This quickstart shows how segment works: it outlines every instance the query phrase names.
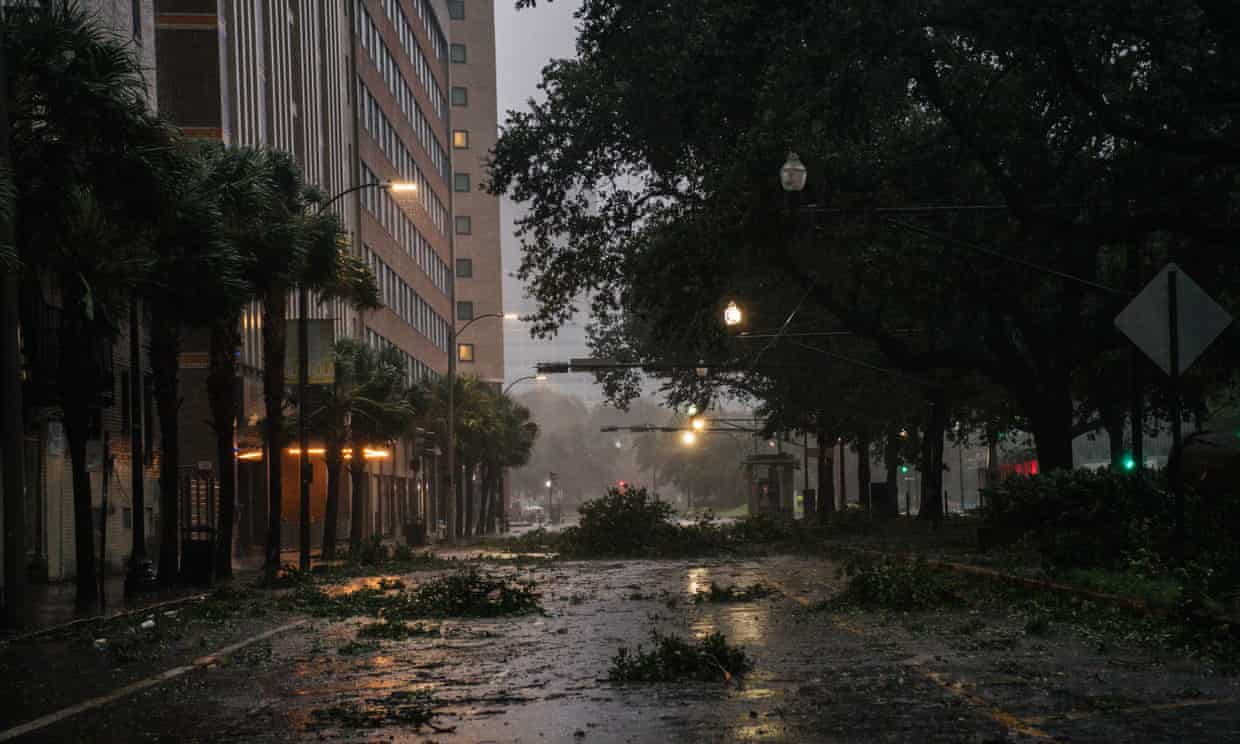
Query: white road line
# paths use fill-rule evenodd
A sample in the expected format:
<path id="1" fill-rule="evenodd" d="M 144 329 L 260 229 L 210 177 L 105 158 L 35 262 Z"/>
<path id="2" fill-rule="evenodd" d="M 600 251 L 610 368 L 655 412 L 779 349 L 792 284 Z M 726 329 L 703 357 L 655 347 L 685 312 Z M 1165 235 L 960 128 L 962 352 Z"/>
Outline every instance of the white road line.
<path id="1" fill-rule="evenodd" d="M 253 637 L 225 647 L 209 655 L 201 657 L 186 665 L 175 667 L 153 676 L 130 684 L 98 697 L 93 698 L 8 729 L 0 731 L 0 742 L 9 741 L 44 728 L 86 711 L 98 708 L 135 693 L 178 677 L 194 669 L 203 667 L 227 656 L 245 647 L 305 624 L 306 620 L 300 620 L 265 632 Z"/>

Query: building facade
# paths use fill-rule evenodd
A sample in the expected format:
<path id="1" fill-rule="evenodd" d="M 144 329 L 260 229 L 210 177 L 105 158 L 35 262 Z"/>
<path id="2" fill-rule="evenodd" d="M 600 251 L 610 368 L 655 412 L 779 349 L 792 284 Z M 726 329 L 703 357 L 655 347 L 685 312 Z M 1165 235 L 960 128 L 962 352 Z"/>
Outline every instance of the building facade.
<path id="1" fill-rule="evenodd" d="M 377 278 L 383 309 L 362 314 L 342 303 L 311 302 L 310 318 L 332 321 L 336 337 L 359 337 L 375 348 L 395 347 L 403 357 L 410 384 L 445 375 L 453 342 L 454 226 L 454 154 L 450 121 L 454 66 L 450 65 L 449 5 L 440 0 L 155 0 L 158 72 L 168 84 L 160 89 L 160 107 L 187 135 L 291 152 L 309 181 L 331 197 L 359 184 L 417 183 L 417 190 L 405 196 L 382 188 L 366 188 L 335 203 L 355 252 L 369 264 Z M 241 357 L 244 379 L 239 415 L 240 536 L 243 542 L 262 544 L 265 527 L 264 469 L 274 466 L 261 451 L 262 386 L 261 313 L 256 303 L 243 313 Z M 395 534 L 412 513 L 431 518 L 427 472 L 411 442 L 395 442 L 383 458 L 368 465 L 366 533 Z M 211 432 L 188 424 L 205 419 L 205 395 L 187 396 L 183 466 L 211 459 Z M 285 546 L 294 545 L 297 504 L 294 459 L 283 453 Z M 479 146 L 495 141 L 493 18 L 490 25 L 490 120 Z M 320 520 L 325 498 L 324 464 L 316 461 L 311 515 Z M 498 242 L 496 238 L 493 299 L 474 292 L 469 299 L 480 307 L 498 306 Z M 203 390 L 205 370 L 182 369 L 182 385 L 188 390 Z M 495 357 L 493 379 L 502 379 L 502 350 Z M 489 347 L 502 349 L 502 331 L 495 328 Z M 206 339 L 191 336 L 186 345 L 205 350 Z M 475 221 L 485 224 L 489 218 L 481 208 Z M 290 301 L 288 317 L 299 317 Z"/>
<path id="2" fill-rule="evenodd" d="M 499 199 L 481 189 L 486 175 L 485 162 L 496 143 L 498 132 L 494 3 L 490 0 L 448 0 L 451 122 L 453 222 L 456 286 L 456 329 L 464 329 L 457 339 L 458 371 L 499 386 L 504 381 L 504 322 L 501 316 L 505 313 L 500 235 L 501 231 Z"/>

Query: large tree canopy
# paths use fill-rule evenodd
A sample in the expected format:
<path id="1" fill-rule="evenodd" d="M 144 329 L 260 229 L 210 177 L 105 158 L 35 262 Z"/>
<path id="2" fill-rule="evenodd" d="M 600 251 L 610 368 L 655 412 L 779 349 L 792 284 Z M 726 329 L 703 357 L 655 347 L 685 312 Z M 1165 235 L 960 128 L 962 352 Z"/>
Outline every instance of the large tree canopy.
<path id="1" fill-rule="evenodd" d="M 1098 355 L 1126 345 L 1111 323 L 1134 291 L 1172 258 L 1226 302 L 1235 300 L 1236 253 L 1223 248 L 1235 232 L 1237 59 L 1236 11 L 1226 4 L 1193 1 L 1093 0 L 1069 3 L 926 0 L 904 3 L 814 2 L 584 0 L 579 11 L 578 59 L 553 61 L 544 71 L 545 99 L 509 116 L 493 157 L 490 189 L 530 204 L 519 225 L 525 251 L 519 273 L 540 305 L 535 331 L 550 332 L 572 315 L 576 298 L 590 295 L 596 347 L 631 361 L 729 360 L 749 374 L 681 375 L 677 391 L 704 385 L 760 388 L 781 375 L 750 364 L 759 345 L 728 338 L 718 314 L 729 297 L 747 304 L 752 329 L 775 330 L 794 312 L 800 326 L 852 332 L 851 354 L 918 377 L 932 400 L 952 407 L 987 383 L 1003 390 L 1033 433 L 1045 468 L 1072 466 L 1071 437 L 1097 420 L 1080 393 L 1082 377 L 1106 373 Z M 808 187 L 794 202 L 780 189 L 775 175 L 788 150 L 797 150 L 810 169 Z M 762 359 L 807 365 L 826 355 L 782 342 Z"/>

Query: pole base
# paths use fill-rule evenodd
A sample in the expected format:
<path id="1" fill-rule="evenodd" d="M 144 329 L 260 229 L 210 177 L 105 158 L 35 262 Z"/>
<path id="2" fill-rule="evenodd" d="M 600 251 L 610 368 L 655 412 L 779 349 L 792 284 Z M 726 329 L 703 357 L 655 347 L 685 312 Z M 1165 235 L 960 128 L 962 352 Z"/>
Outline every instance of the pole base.
<path id="1" fill-rule="evenodd" d="M 124 591 L 126 595 L 136 594 L 154 590 L 157 586 L 156 577 L 152 561 L 145 559 L 132 563 L 126 576 L 124 584 Z"/>

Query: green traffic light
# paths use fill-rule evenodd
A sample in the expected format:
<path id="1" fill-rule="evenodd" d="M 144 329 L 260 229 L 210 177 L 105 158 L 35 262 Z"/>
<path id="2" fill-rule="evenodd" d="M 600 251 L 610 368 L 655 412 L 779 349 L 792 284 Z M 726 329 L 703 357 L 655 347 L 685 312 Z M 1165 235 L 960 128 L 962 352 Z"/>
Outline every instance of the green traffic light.
<path id="1" fill-rule="evenodd" d="M 910 468 L 906 465 L 902 465 L 900 468 L 900 472 L 903 473 L 908 473 Z"/>
<path id="2" fill-rule="evenodd" d="M 1124 470 L 1130 471 L 1135 469 L 1136 463 L 1134 459 L 1131 455 L 1126 455 L 1122 463 Z"/>

